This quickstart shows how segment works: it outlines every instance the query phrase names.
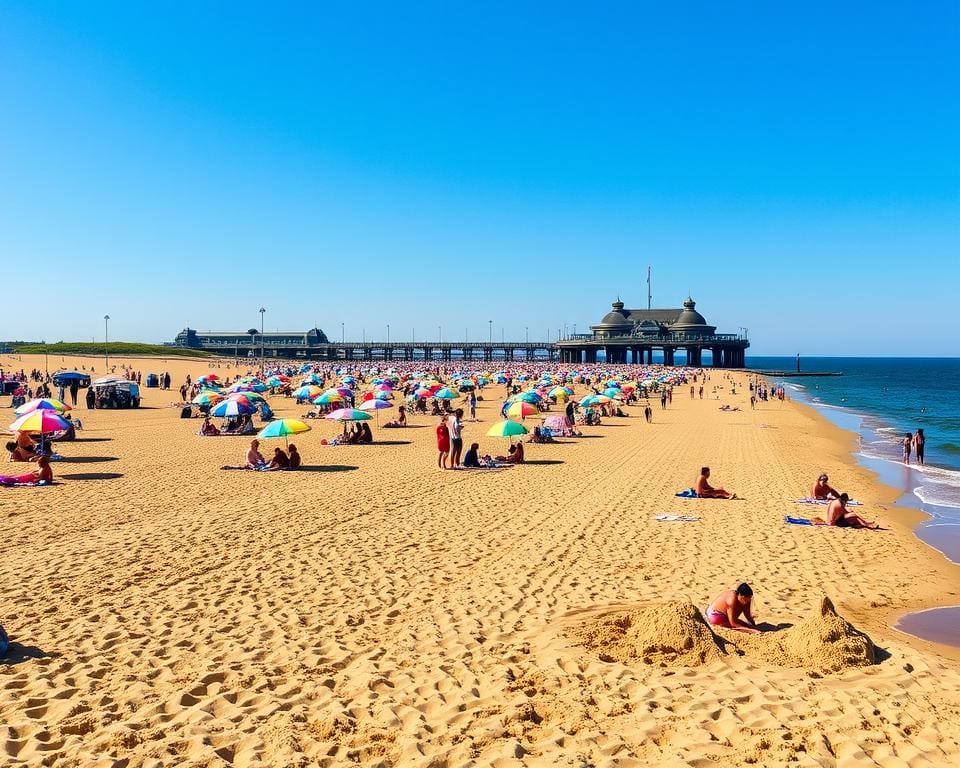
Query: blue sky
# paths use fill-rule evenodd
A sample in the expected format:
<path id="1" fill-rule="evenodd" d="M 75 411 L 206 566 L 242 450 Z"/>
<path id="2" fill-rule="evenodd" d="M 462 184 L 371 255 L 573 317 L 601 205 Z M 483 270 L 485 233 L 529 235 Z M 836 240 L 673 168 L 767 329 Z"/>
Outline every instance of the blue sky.
<path id="1" fill-rule="evenodd" d="M 960 7 L 956 2 L 600 4 L 433 3 L 295 4 L 280 10 L 247 3 L 0 3 L 0 247 L 10 297 L 19 273 L 43 284 L 32 301 L 7 306 L 0 338 L 102 339 L 104 314 L 111 314 L 111 337 L 163 342 L 183 327 L 241 329 L 258 324 L 261 305 L 269 328 L 320 328 L 353 338 L 416 337 L 485 338 L 489 320 L 510 339 L 598 321 L 618 293 L 629 306 L 645 306 L 645 268 L 653 265 L 655 305 L 676 307 L 690 291 L 708 320 L 725 332 L 749 327 L 754 354 L 960 354 L 955 294 L 960 284 Z"/>

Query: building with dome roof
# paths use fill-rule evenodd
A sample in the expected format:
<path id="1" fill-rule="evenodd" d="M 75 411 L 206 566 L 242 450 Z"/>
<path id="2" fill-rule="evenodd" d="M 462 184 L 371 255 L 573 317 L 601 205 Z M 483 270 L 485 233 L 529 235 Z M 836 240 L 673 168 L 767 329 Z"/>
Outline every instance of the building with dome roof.
<path id="1" fill-rule="evenodd" d="M 590 326 L 590 334 L 573 335 L 556 343 L 561 362 L 584 363 L 596 362 L 601 349 L 607 361 L 613 363 L 652 363 L 655 350 L 660 352 L 666 365 L 684 364 L 698 367 L 704 365 L 704 351 L 708 353 L 709 361 L 714 367 L 739 368 L 745 366 L 745 350 L 750 346 L 747 337 L 739 334 L 719 334 L 696 309 L 696 302 L 689 296 L 678 309 L 627 309 L 619 298 L 612 303 L 612 307 L 597 324 Z"/>

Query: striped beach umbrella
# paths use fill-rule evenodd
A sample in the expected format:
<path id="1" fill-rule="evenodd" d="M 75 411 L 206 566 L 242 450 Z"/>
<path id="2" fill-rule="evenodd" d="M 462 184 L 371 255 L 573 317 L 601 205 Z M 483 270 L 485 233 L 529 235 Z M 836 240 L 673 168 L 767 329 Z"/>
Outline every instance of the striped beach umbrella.
<path id="1" fill-rule="evenodd" d="M 513 437 L 528 434 L 528 429 L 521 423 L 511 420 L 506 420 L 496 423 L 490 427 L 486 433 L 487 436 L 496 437 Z"/>
<path id="2" fill-rule="evenodd" d="M 40 434 L 49 434 L 68 430 L 71 424 L 54 410 L 46 410 L 42 409 L 29 412 L 16 419 L 9 427 L 9 432 L 24 432 Z"/>
<path id="3" fill-rule="evenodd" d="M 59 413 L 64 413 L 72 408 L 58 399 L 46 398 L 36 398 L 27 402 L 15 409 L 14 413 L 19 416 L 29 413 L 36 410 L 47 410 Z"/>

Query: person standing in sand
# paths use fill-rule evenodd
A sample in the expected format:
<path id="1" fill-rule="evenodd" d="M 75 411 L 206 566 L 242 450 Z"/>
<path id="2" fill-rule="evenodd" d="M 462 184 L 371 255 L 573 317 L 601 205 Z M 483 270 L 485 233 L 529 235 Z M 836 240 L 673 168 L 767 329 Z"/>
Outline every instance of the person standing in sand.
<path id="1" fill-rule="evenodd" d="M 831 501 L 827 508 L 827 521 L 829 525 L 837 527 L 863 528 L 873 530 L 879 529 L 879 525 L 875 522 L 869 522 L 859 515 L 847 510 L 846 505 L 849 500 L 848 494 L 842 493 L 838 498 Z"/>
<path id="2" fill-rule="evenodd" d="M 695 490 L 699 498 L 711 498 L 734 499 L 738 498 L 735 493 L 731 493 L 722 488 L 714 488 L 709 483 L 710 471 L 709 467 L 702 467 L 700 475 L 695 486 Z"/>
<path id="3" fill-rule="evenodd" d="M 441 418 L 436 428 L 437 446 L 439 454 L 437 463 L 439 468 L 443 469 L 447 469 L 447 457 L 450 451 L 450 434 L 445 418 L 441 416 Z"/>
<path id="4" fill-rule="evenodd" d="M 730 589 L 723 592 L 708 606 L 705 612 L 707 620 L 711 625 L 723 627 L 749 634 L 760 634 L 761 632 L 751 614 L 751 606 L 753 594 L 752 588 L 747 583 L 742 583 L 735 589 Z"/>
<path id="5" fill-rule="evenodd" d="M 459 408 L 448 419 L 448 423 L 451 446 L 450 453 L 451 467 L 456 468 L 460 466 L 463 447 L 462 432 L 462 418 L 465 412 Z"/>
<path id="6" fill-rule="evenodd" d="M 923 428 L 918 428 L 913 438 L 913 443 L 914 453 L 918 464 L 922 466 L 924 462 L 925 437 Z"/>

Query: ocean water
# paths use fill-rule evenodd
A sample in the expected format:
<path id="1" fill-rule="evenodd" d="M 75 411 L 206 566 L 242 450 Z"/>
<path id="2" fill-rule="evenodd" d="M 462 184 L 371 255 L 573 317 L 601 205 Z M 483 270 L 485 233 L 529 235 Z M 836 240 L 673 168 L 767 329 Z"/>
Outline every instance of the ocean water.
<path id="1" fill-rule="evenodd" d="M 832 422 L 859 435 L 858 461 L 877 473 L 883 482 L 901 490 L 902 495 L 896 504 L 920 509 L 930 516 L 916 531 L 918 536 L 955 563 L 960 563 L 960 358 L 801 358 L 801 370 L 843 372 L 840 377 L 772 378 L 776 383 L 782 384 L 794 399 L 813 405 Z M 903 616 L 896 628 L 934 641 L 960 645 L 960 607 L 949 607 Z M 909 467 L 903 464 L 901 442 L 907 432 L 913 432 L 922 427 L 926 437 L 925 466 L 918 466 L 913 455 Z M 792 371 L 797 367 L 794 357 L 750 357 L 746 363 L 753 369 Z"/>

